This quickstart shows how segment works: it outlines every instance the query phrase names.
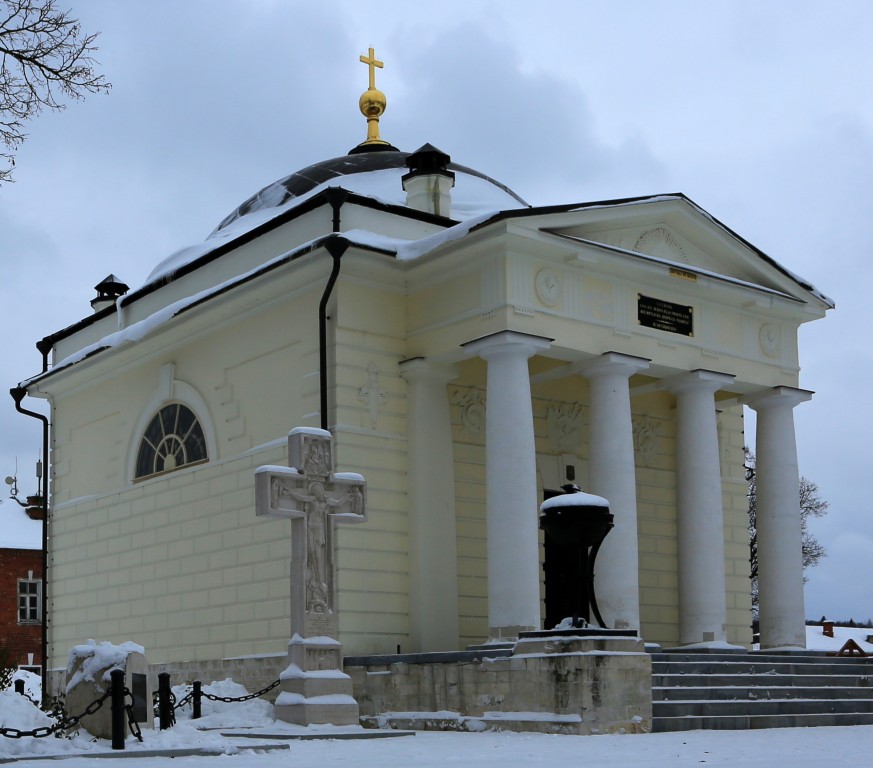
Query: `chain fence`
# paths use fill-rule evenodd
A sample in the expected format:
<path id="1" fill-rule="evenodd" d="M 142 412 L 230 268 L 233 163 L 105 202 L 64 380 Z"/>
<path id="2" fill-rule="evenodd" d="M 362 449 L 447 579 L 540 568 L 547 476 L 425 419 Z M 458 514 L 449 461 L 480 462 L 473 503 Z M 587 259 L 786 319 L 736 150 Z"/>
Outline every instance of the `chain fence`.
<path id="1" fill-rule="evenodd" d="M 0 727 L 0 736 L 11 739 L 18 739 L 26 737 L 39 738 L 62 734 L 78 727 L 83 718 L 95 714 L 112 695 L 112 690 L 110 687 L 103 695 L 92 701 L 80 714 L 60 717 L 52 726 L 42 726 L 28 730 L 9 727 Z M 132 693 L 125 687 L 122 692 L 127 703 L 124 706 L 131 732 L 141 743 L 143 739 L 139 725 L 136 721 L 133 710 L 134 699 Z M 36 704 L 30 697 L 22 693 L 27 699 Z"/>
<path id="2" fill-rule="evenodd" d="M 159 676 L 159 686 L 152 698 L 152 704 L 162 730 L 173 726 L 176 722 L 175 712 L 189 704 L 192 704 L 192 719 L 199 719 L 201 715 L 201 703 L 204 698 L 211 701 L 226 703 L 233 703 L 249 701 L 263 696 L 277 687 L 282 680 L 278 679 L 256 692 L 239 696 L 222 696 L 203 691 L 200 681 L 194 682 L 190 691 L 178 701 L 169 684 L 169 674 L 163 673 Z M 78 727 L 82 719 L 96 713 L 114 693 L 111 686 L 104 694 L 93 701 L 79 714 L 69 716 L 62 713 L 51 726 L 42 726 L 28 730 L 0 726 L 0 736 L 11 739 L 19 739 L 27 737 L 40 738 L 54 735 L 59 736 Z M 123 705 L 129 730 L 139 742 L 143 741 L 141 729 L 134 713 L 134 696 L 126 686 L 121 689 Z M 113 748 L 123 749 L 123 735 L 116 733 L 118 729 L 113 722 Z M 25 692 L 19 690 L 19 694 L 36 704 Z M 120 741 L 122 746 L 115 746 Z"/>

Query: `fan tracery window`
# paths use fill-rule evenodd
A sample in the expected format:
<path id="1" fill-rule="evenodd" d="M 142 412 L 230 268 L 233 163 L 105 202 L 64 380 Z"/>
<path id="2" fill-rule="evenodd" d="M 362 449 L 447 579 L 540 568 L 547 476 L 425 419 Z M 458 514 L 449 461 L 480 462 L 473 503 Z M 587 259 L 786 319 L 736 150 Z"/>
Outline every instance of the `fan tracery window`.
<path id="1" fill-rule="evenodd" d="M 148 425 L 141 440 L 137 456 L 135 478 L 140 479 L 170 472 L 183 467 L 206 461 L 208 457 L 203 429 L 194 413 L 184 405 L 177 403 L 171 403 L 162 407 Z"/>

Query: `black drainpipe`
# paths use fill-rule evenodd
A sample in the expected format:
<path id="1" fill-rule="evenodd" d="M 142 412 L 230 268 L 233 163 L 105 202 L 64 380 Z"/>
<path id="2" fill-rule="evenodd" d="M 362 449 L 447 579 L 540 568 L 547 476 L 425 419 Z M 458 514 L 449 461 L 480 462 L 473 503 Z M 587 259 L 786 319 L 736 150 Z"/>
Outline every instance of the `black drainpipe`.
<path id="1" fill-rule="evenodd" d="M 333 237 L 325 242 L 325 248 L 333 259 L 332 269 L 319 306 L 319 353 L 320 375 L 320 400 L 321 428 L 327 431 L 328 427 L 327 337 L 327 305 L 340 271 L 341 257 L 349 246 L 349 241 L 341 237 Z"/>
<path id="2" fill-rule="evenodd" d="M 48 579 L 47 536 L 48 512 L 48 480 L 49 476 L 48 447 L 49 421 L 45 415 L 23 408 L 20 403 L 27 394 L 26 390 L 21 387 L 10 388 L 10 393 L 15 402 L 16 411 L 40 420 L 43 426 L 42 467 L 42 511 L 43 515 L 42 534 L 42 594 L 41 598 L 42 606 L 41 646 L 42 664 L 42 695 L 43 701 L 47 700 L 48 691 L 47 684 L 47 667 L 48 663 L 47 644 L 47 623 L 48 619 L 47 608 Z"/>
<path id="3" fill-rule="evenodd" d="M 350 244 L 343 238 L 331 238 L 325 242 L 325 247 L 333 260 L 332 269 L 319 305 L 319 372 L 320 394 L 320 425 L 323 430 L 328 430 L 328 392 L 327 369 L 327 306 L 334 287 L 339 274 L 341 257 Z M 341 221 L 339 212 L 349 196 L 349 192 L 340 188 L 330 188 L 327 192 L 327 199 L 333 211 L 332 222 L 332 230 L 335 234 L 340 231 Z"/>

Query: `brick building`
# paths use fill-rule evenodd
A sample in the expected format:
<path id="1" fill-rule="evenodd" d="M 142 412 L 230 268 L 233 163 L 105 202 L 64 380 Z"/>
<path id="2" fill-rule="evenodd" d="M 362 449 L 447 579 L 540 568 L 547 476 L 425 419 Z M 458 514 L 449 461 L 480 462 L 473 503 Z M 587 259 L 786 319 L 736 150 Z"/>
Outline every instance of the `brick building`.
<path id="1" fill-rule="evenodd" d="M 0 664 L 18 668 L 25 668 L 40 675 L 42 662 L 41 647 L 42 609 L 42 510 L 40 497 L 29 497 L 29 507 L 23 508 L 12 502 L 4 503 L 0 508 Z"/>

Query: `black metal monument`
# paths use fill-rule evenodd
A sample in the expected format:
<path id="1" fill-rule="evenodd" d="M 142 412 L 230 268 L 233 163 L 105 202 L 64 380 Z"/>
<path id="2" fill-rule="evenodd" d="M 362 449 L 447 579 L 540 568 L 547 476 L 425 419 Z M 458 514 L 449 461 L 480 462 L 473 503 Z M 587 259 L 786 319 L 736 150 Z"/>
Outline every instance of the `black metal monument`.
<path id="1" fill-rule="evenodd" d="M 545 628 L 554 628 L 567 618 L 572 618 L 573 627 L 585 627 L 591 622 L 591 612 L 601 627 L 606 627 L 598 608 L 594 588 L 594 563 L 601 544 L 614 525 L 607 501 L 601 497 L 585 493 L 575 484 L 562 485 L 562 492 L 546 498 L 540 508 L 540 527 L 545 533 Z"/>

